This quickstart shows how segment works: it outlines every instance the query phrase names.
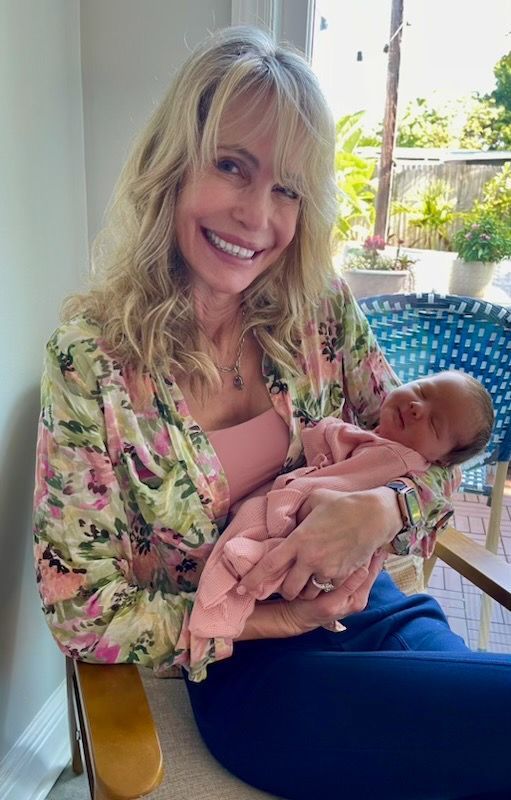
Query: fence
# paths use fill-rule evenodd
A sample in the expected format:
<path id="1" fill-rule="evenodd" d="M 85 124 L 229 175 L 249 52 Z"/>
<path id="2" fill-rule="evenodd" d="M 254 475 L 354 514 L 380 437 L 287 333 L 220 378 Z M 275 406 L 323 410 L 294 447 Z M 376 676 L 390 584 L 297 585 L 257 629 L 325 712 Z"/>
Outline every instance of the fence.
<path id="1" fill-rule="evenodd" d="M 444 181 L 448 187 L 447 196 L 452 200 L 454 212 L 463 212 L 469 210 L 477 198 L 481 197 L 482 189 L 487 181 L 502 169 L 502 164 L 477 164 L 461 162 L 437 163 L 403 163 L 398 162 L 393 173 L 392 200 L 410 206 L 417 206 L 426 188 L 436 181 Z M 438 235 L 411 225 L 414 214 L 406 213 L 391 214 L 389 225 L 389 235 L 392 241 L 402 240 L 406 246 L 413 247 L 444 250 L 450 247 Z M 447 239 L 450 240 L 460 224 L 459 220 L 455 220 L 446 226 Z"/>

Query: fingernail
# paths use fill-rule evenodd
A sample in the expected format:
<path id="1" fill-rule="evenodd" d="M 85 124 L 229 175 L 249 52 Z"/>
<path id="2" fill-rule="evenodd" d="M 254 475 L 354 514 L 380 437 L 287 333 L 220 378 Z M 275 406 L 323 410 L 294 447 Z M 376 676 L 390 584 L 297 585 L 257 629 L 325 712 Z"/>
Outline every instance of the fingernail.
<path id="1" fill-rule="evenodd" d="M 239 586 L 238 586 L 236 590 L 237 594 L 242 596 L 246 594 L 247 591 L 245 587 L 241 585 Z"/>

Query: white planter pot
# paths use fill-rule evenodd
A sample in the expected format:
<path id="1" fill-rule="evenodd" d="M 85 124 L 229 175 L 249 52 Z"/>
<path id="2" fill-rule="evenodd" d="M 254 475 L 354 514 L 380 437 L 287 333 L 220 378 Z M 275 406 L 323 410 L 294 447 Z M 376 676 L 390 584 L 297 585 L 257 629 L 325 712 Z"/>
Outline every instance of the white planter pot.
<path id="1" fill-rule="evenodd" d="M 387 294 L 406 293 L 412 290 L 412 274 L 407 270 L 398 270 L 394 271 L 380 270 L 363 270 L 353 269 L 351 270 L 344 270 L 342 274 L 357 299 L 363 297 L 381 294 Z"/>
<path id="2" fill-rule="evenodd" d="M 477 298 L 484 297 L 492 282 L 494 275 L 496 264 L 491 262 L 490 263 L 478 262 L 466 262 L 460 259 L 454 259 L 452 266 L 451 275 L 449 285 L 449 293 L 459 295 L 464 295 Z"/>

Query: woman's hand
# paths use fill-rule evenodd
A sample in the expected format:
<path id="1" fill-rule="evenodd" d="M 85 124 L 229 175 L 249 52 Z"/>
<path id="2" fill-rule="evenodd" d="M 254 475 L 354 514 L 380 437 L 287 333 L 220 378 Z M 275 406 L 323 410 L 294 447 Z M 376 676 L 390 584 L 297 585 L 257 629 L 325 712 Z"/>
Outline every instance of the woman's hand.
<path id="1" fill-rule="evenodd" d="M 381 552 L 374 556 L 368 568 L 364 567 L 357 570 L 337 589 L 328 593 L 321 592 L 315 600 L 296 599 L 290 602 L 286 601 L 265 602 L 256 604 L 254 611 L 247 621 L 245 628 L 239 640 L 266 638 L 283 638 L 300 635 L 364 609 L 367 604 L 369 593 L 383 565 L 386 554 Z"/>
<path id="2" fill-rule="evenodd" d="M 369 565 L 374 554 L 392 540 L 401 527 L 402 523 L 394 492 L 386 487 L 358 492 L 344 493 L 327 489 L 318 489 L 313 491 L 306 502 L 307 516 L 284 541 L 264 557 L 240 582 L 243 591 L 253 591 L 266 578 L 288 573 L 279 591 L 286 600 L 294 600 L 307 585 L 313 574 L 321 581 L 328 579 L 338 588 L 358 569 Z M 306 598 L 317 596 L 318 590 L 307 588 Z"/>

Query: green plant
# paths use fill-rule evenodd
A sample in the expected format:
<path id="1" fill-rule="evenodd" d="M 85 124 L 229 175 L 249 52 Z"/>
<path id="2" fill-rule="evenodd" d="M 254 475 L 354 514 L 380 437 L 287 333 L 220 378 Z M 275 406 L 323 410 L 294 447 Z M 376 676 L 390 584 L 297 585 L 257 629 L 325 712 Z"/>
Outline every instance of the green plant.
<path id="1" fill-rule="evenodd" d="M 474 204 L 474 210 L 481 215 L 494 217 L 511 227 L 511 162 L 507 162 L 497 174 L 485 183 L 482 192 L 482 200 L 478 201 Z"/>
<path id="2" fill-rule="evenodd" d="M 429 106 L 426 98 L 418 98 L 409 102 L 400 121 L 398 122 L 396 138 L 396 145 L 400 147 L 418 147 L 422 148 L 433 147 L 449 147 L 453 145 L 454 136 L 452 130 L 452 110 L 438 110 Z"/>
<path id="3" fill-rule="evenodd" d="M 451 243 L 449 235 L 449 227 L 456 218 L 455 201 L 450 195 L 449 185 L 444 181 L 438 180 L 426 187 L 418 202 L 412 205 L 410 209 L 411 213 L 410 225 L 422 232 L 425 241 L 423 243 L 427 249 L 434 249 L 435 239 L 439 240 L 446 249 L 450 249 Z"/>
<path id="4" fill-rule="evenodd" d="M 467 215 L 464 223 L 461 228 L 454 236 L 454 244 L 460 259 L 466 262 L 482 262 L 487 263 L 498 262 L 511 255 L 511 233 L 506 225 L 491 215 L 481 215 L 476 212 Z"/>
<path id="5" fill-rule="evenodd" d="M 355 269 L 366 270 L 382 270 L 386 271 L 409 270 L 417 262 L 406 254 L 400 252 L 400 248 L 398 247 L 394 256 L 384 254 L 385 242 L 383 238 L 379 236 L 373 236 L 367 238 L 361 248 L 356 248 L 349 251 L 345 260 L 344 265 L 345 270 Z"/>
<path id="6" fill-rule="evenodd" d="M 335 225 L 335 233 L 338 240 L 345 240 L 357 237 L 361 230 L 366 232 L 374 226 L 376 183 L 375 175 L 376 161 L 366 159 L 355 153 L 355 149 L 359 144 L 363 133 L 360 123 L 364 111 L 340 118 L 336 125 L 336 145 L 335 164 L 338 192 L 338 213 Z"/>

